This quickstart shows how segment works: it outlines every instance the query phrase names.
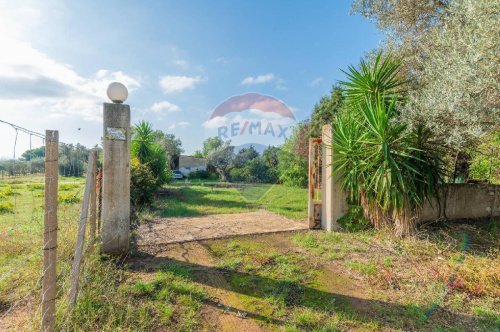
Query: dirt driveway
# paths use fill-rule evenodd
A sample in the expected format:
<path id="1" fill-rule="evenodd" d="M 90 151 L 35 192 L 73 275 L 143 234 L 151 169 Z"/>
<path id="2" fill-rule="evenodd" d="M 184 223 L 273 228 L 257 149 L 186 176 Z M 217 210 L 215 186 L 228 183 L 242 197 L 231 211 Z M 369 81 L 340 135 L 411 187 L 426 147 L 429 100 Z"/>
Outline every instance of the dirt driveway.
<path id="1" fill-rule="evenodd" d="M 263 210 L 245 213 L 212 215 L 193 217 L 159 218 L 147 223 L 141 225 L 138 229 L 137 244 L 139 247 L 156 246 L 168 244 L 211 239 L 222 238 L 233 236 L 283 232 L 288 231 L 303 230 L 308 228 L 307 224 L 302 221 L 293 220 L 271 212 Z"/>

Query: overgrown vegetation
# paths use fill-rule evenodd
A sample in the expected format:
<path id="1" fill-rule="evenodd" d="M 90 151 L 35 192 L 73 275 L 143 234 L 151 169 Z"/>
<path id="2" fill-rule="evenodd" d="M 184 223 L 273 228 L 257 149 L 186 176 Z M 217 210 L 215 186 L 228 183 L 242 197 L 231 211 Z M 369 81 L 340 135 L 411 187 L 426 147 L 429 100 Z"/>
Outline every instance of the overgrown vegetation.
<path id="1" fill-rule="evenodd" d="M 368 231 L 349 233 L 302 232 L 295 235 L 278 235 L 208 242 L 211 253 L 217 257 L 217 266 L 224 274 L 243 305 L 243 309 L 263 326 L 272 330 L 300 331 L 387 330 L 399 331 L 416 330 L 421 331 L 464 330 L 493 331 L 498 328 L 498 269 L 488 269 L 485 264 L 498 265 L 497 239 L 489 231 L 488 223 L 472 226 L 465 224 L 448 224 L 446 228 L 425 228 L 419 236 L 405 239 L 396 239 L 388 233 Z"/>
<path id="2" fill-rule="evenodd" d="M 169 182 L 172 177 L 169 167 L 168 156 L 164 146 L 155 140 L 157 136 L 153 130 L 150 123 L 142 121 L 133 128 L 133 134 L 131 148 L 131 200 L 132 206 L 136 209 L 140 206 L 151 203 L 154 197 L 154 193 L 163 185 Z"/>
<path id="3" fill-rule="evenodd" d="M 343 84 L 347 98 L 347 108 L 338 114 L 334 122 L 332 148 L 334 152 L 333 171 L 341 176 L 343 188 L 349 192 L 351 202 L 362 206 L 365 218 L 371 222 L 377 230 L 391 226 L 396 236 L 406 236 L 414 233 L 422 204 L 433 195 L 442 175 L 440 151 L 434 147 L 431 137 L 421 127 L 409 131 L 406 125 L 400 121 L 399 114 L 405 97 L 401 89 L 403 83 L 398 77 L 401 64 L 390 56 L 384 56 L 380 52 L 372 63 L 361 62 L 359 70 L 351 66 L 346 74 L 348 79 Z"/>

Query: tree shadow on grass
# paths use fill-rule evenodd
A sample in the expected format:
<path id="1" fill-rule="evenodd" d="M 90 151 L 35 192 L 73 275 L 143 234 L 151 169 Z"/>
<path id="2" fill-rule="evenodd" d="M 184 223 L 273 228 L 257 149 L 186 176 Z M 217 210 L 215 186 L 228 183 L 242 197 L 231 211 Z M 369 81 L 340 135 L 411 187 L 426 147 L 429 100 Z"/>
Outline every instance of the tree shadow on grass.
<path id="1" fill-rule="evenodd" d="M 228 195 L 228 193 L 216 189 L 213 191 L 202 191 L 187 187 L 183 188 L 168 189 L 161 191 L 154 205 L 155 210 L 160 217 L 188 217 L 199 216 L 207 214 L 200 210 L 196 209 L 196 206 L 202 206 L 209 209 L 211 208 L 216 209 L 234 210 L 234 212 L 239 212 L 258 208 L 258 205 L 244 200 L 240 201 L 228 198 L 217 198 L 217 194 Z M 235 196 L 238 194 L 235 191 Z"/>
<path id="2" fill-rule="evenodd" d="M 141 252 L 139 257 L 132 257 L 129 261 L 129 268 L 134 271 L 149 272 L 154 272 L 162 270 L 169 266 L 181 266 L 192 271 L 189 277 L 192 281 L 212 287 L 234 292 L 246 297 L 247 301 L 261 303 L 252 309 L 233 308 L 225 306 L 221 308 L 218 302 L 211 300 L 206 301 L 206 304 L 223 310 L 243 313 L 247 317 L 269 324 L 284 326 L 290 323 L 290 309 L 310 309 L 329 317 L 335 314 L 342 317 L 341 325 L 355 328 L 365 324 L 382 328 L 410 330 L 434 330 L 441 322 L 446 321 L 445 326 L 472 327 L 483 323 L 479 318 L 452 313 L 437 306 L 433 308 L 423 308 L 416 305 L 406 305 L 333 293 L 322 290 L 297 282 L 262 276 L 255 273 L 249 273 L 227 268 L 222 269 L 174 259 L 170 258 L 153 256 Z M 270 300 L 281 303 L 289 313 L 285 315 L 277 315 L 271 310 L 265 310 L 266 302 Z M 222 275 L 225 282 L 218 282 L 219 278 L 209 277 L 214 275 Z M 179 269 L 173 268 L 174 272 Z"/>

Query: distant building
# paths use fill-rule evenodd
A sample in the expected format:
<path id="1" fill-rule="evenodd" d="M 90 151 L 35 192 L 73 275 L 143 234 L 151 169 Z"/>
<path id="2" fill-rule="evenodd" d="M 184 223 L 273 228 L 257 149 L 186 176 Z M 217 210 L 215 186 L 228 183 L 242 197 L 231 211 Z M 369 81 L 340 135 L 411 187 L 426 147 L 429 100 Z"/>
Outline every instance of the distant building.
<path id="1" fill-rule="evenodd" d="M 182 155 L 179 158 L 179 165 L 178 169 L 184 176 L 188 176 L 191 172 L 195 171 L 199 171 L 201 170 L 206 171 L 207 169 L 207 163 L 206 159 L 202 158 L 198 158 L 190 156 L 186 156 Z"/>

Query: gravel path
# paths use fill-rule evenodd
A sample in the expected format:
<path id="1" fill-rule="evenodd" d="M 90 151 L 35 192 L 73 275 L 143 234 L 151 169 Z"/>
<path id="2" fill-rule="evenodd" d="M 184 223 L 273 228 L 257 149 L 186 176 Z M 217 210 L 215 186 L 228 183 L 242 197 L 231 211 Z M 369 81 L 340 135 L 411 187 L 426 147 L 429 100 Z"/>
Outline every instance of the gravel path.
<path id="1" fill-rule="evenodd" d="M 151 222 L 141 225 L 138 230 L 137 244 L 139 247 L 144 246 L 155 246 L 168 244 L 219 238 L 224 238 L 232 236 L 281 232 L 308 229 L 306 222 L 293 220 L 271 212 L 263 210 L 258 211 L 245 213 L 212 215 L 193 217 L 161 218 L 156 219 Z"/>

